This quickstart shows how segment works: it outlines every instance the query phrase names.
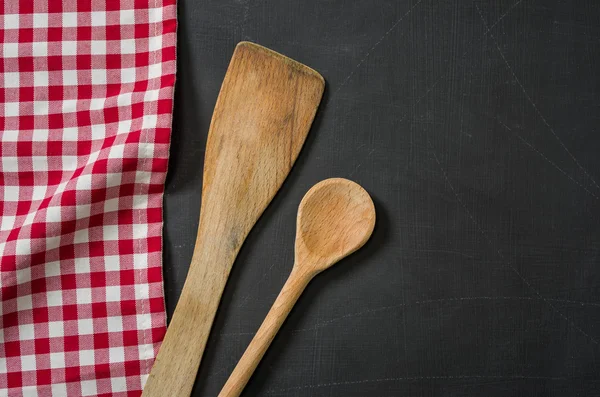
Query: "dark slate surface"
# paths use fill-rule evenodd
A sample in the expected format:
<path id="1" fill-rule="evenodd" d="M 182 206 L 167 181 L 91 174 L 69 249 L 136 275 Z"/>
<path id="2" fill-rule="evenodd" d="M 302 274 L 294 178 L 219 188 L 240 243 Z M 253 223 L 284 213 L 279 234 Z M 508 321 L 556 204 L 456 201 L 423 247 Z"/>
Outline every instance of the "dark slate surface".
<path id="1" fill-rule="evenodd" d="M 261 322 L 291 269 L 296 209 L 304 193 L 317 181 L 334 176 L 351 178 L 364 186 L 374 197 L 379 219 L 373 238 L 364 249 L 322 275 L 311 284 L 279 334 L 245 391 L 246 396 L 600 396 L 600 159 L 599 112 L 600 1 L 505 0 L 501 1 L 369 1 L 179 0 L 178 71 L 170 165 L 165 200 L 165 277 L 168 311 L 172 313 L 181 290 L 192 253 L 199 213 L 204 146 L 214 103 L 235 44 L 244 38 L 265 45 L 317 69 L 327 79 L 327 90 L 314 126 L 295 166 L 281 190 L 249 236 L 230 275 L 193 395 L 215 397 Z"/>

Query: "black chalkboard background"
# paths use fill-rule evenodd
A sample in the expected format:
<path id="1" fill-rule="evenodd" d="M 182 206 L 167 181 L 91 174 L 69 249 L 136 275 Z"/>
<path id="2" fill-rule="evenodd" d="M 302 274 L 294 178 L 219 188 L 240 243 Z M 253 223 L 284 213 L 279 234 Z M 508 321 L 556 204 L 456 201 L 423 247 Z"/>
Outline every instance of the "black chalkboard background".
<path id="1" fill-rule="evenodd" d="M 328 80 L 326 93 L 309 137 L 290 176 L 248 238 L 228 280 L 193 396 L 216 396 L 260 324 L 291 270 L 296 210 L 304 193 L 315 183 L 331 176 L 350 178 L 367 188 L 376 203 L 378 223 L 372 240 L 362 250 L 315 279 L 290 316 L 247 387 L 246 396 L 592 396 L 600 394 L 600 2 L 524 0 L 480 1 L 433 0 L 373 1 L 179 0 L 178 66 L 170 165 L 165 198 L 164 267 L 168 313 L 173 311 L 183 284 L 194 245 L 199 212 L 204 148 L 213 107 L 235 43 L 247 39 L 279 51 L 318 70 Z"/>

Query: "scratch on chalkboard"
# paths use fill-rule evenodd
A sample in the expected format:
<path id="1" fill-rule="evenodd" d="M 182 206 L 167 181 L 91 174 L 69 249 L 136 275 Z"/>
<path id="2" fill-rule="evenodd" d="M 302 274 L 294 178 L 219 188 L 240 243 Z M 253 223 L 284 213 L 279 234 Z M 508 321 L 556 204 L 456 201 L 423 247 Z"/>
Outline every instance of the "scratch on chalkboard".
<path id="1" fill-rule="evenodd" d="M 315 324 L 309 327 L 296 329 L 292 331 L 294 333 L 303 332 L 325 327 L 333 323 L 343 320 L 386 311 L 429 304 L 456 303 L 460 303 L 482 301 L 508 301 L 512 300 L 517 301 L 539 301 L 543 302 L 545 300 L 559 303 L 584 306 L 600 307 L 600 303 L 588 302 L 560 299 L 542 298 L 533 296 L 475 296 L 471 297 L 461 297 L 433 299 L 402 303 L 395 305 L 380 307 L 363 311 L 351 313 L 338 317 L 329 319 Z M 221 336 L 240 336 L 249 334 L 254 335 L 254 333 L 231 333 L 229 334 L 221 334 Z"/>
<path id="2" fill-rule="evenodd" d="M 357 312 L 350 313 L 323 321 L 317 323 L 308 327 L 295 329 L 290 332 L 297 333 L 309 331 L 313 331 L 343 320 L 360 317 L 371 314 L 376 313 L 424 305 L 433 304 L 458 303 L 475 302 L 480 301 L 484 302 L 489 301 L 537 301 L 544 302 L 545 300 L 557 303 L 575 305 L 582 307 L 600 307 L 600 303 L 550 298 L 542 298 L 534 296 L 472 296 L 468 297 L 454 297 L 448 298 L 432 299 L 402 303 L 394 305 L 380 307 Z M 256 332 L 233 332 L 229 333 L 221 333 L 218 337 L 227 337 L 254 336 Z"/>
<path id="3" fill-rule="evenodd" d="M 507 125 L 497 118 L 496 117 L 496 121 L 500 124 L 505 128 L 510 131 L 512 131 L 512 129 L 507 126 Z"/>
<path id="4" fill-rule="evenodd" d="M 475 257 L 474 256 L 461 252 L 452 250 L 432 249 L 421 249 L 419 250 L 413 250 L 413 252 L 435 253 L 444 253 L 462 256 L 469 259 L 473 259 Z"/>
<path id="5" fill-rule="evenodd" d="M 399 22 L 403 20 L 421 1 L 419 1 L 388 30 L 380 40 L 370 49 L 337 89 L 333 93 L 329 100 L 330 101 L 334 94 L 338 92 L 349 80 L 353 76 L 356 71 L 368 57 L 373 49 L 378 46 L 389 33 L 397 26 Z M 410 107 L 415 108 L 424 98 L 428 96 L 431 92 L 448 74 L 451 70 L 451 64 L 446 69 L 426 91 L 423 95 L 418 98 Z M 487 29 L 478 39 L 479 41 L 489 34 L 492 28 L 494 27 L 510 13 L 523 0 L 519 0 L 503 14 L 488 28 L 484 21 L 484 24 Z M 475 40 L 471 40 L 467 49 L 460 57 L 461 61 L 474 46 L 469 45 Z M 408 113 L 403 114 L 398 123 L 403 121 L 407 118 L 409 111 Z M 472 135 L 464 133 L 470 137 Z"/>
<path id="6" fill-rule="evenodd" d="M 355 168 L 349 175 L 349 177 L 351 177 L 356 174 L 356 173 L 360 168 L 362 166 L 363 162 L 360 162 Z M 365 158 L 369 158 L 375 151 L 377 149 L 371 149 L 371 151 L 367 154 Z M 361 147 L 364 146 L 363 144 Z"/>
<path id="7" fill-rule="evenodd" d="M 470 379 L 477 380 L 505 380 L 544 380 L 563 381 L 569 379 L 565 377 L 535 376 L 523 375 L 458 375 L 454 376 L 427 376 L 405 377 L 394 377 L 348 381 L 304 385 L 300 386 L 282 389 L 275 389 L 267 390 L 266 393 L 269 394 L 284 393 L 295 390 L 312 389 L 317 388 L 360 384 L 369 383 L 397 382 L 402 381 L 422 381 L 445 380 L 466 380 Z"/>
<path id="8" fill-rule="evenodd" d="M 521 0 L 519 0 L 513 4 L 507 11 L 498 18 L 498 20 L 489 27 L 484 34 L 485 35 L 489 33 L 498 23 L 502 20 L 516 7 L 523 1 Z"/>
<path id="9" fill-rule="evenodd" d="M 545 302 L 551 309 L 575 329 L 595 344 L 598 345 L 598 341 L 583 330 L 554 306 L 547 298 L 543 297 L 537 289 L 505 258 L 500 249 L 498 249 L 497 252 L 498 256 L 505 262 L 505 266 L 512 270 L 532 292 Z M 491 246 L 493 246 L 492 242 L 488 235 L 480 226 L 461 199 L 458 193 L 450 181 L 439 160 L 431 142 L 427 138 L 427 143 L 439 168 L 443 175 L 446 182 L 460 205 L 467 214 L 475 226 Z"/>
<path id="10" fill-rule="evenodd" d="M 585 175 L 593 184 L 595 187 L 600 189 L 600 187 L 592 177 L 579 162 L 562 141 L 550 125 L 537 106 L 525 89 L 519 78 L 516 75 L 500 48 L 493 34 L 490 31 L 490 36 L 498 52 L 515 81 L 521 89 L 524 95 L 533 107 L 539 117 L 566 152 Z M 487 24 L 479 7 L 475 3 L 475 6 L 479 14 L 484 25 L 487 27 Z"/>
<path id="11" fill-rule="evenodd" d="M 359 163 L 356 167 L 349 175 L 349 177 L 351 177 L 359 170 L 362 165 L 362 163 Z"/>
<path id="12" fill-rule="evenodd" d="M 569 179 L 574 183 L 579 186 L 597 200 L 598 200 L 598 197 L 584 186 L 569 175 L 557 165 L 543 154 L 542 152 L 537 149 L 519 135 L 515 134 L 522 142 L 552 165 Z"/>
<path id="13" fill-rule="evenodd" d="M 351 78 L 366 60 L 374 49 L 398 26 L 400 22 L 412 12 L 414 8 L 418 6 L 423 0 L 420 0 L 412 6 L 406 13 L 395 22 L 365 54 L 363 57 L 344 80 L 338 88 L 333 92 L 332 96 L 340 90 Z"/>
<path id="14" fill-rule="evenodd" d="M 521 136 L 515 132 L 512 133 L 517 137 L 521 142 L 530 148 L 564 175 L 570 180 L 592 196 L 598 201 L 598 197 L 584 186 L 568 174 L 539 150 Z M 496 121 L 508 130 L 512 132 L 512 129 L 507 126 L 507 125 L 497 118 L 496 117 Z"/>

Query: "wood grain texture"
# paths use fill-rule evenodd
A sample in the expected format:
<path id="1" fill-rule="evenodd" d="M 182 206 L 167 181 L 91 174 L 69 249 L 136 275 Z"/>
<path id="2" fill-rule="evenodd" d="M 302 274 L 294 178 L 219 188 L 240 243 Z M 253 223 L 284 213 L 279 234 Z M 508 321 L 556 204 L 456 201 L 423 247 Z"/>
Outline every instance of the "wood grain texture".
<path id="1" fill-rule="evenodd" d="M 343 178 L 331 178 L 316 184 L 305 196 L 300 205 L 297 218 L 297 227 L 295 247 L 295 262 L 291 273 L 267 316 L 221 391 L 218 397 L 236 397 L 240 395 L 282 325 L 300 296 L 313 277 L 363 246 L 372 234 L 376 218 L 374 205 L 369 195 L 360 185 Z"/>
<path id="2" fill-rule="evenodd" d="M 232 58 L 215 107 L 207 141 L 203 180 L 202 205 L 196 244 L 185 284 L 180 299 L 149 377 L 143 393 L 145 397 L 186 396 L 190 394 L 218 305 L 234 260 L 248 233 L 280 187 L 293 165 L 305 140 L 324 90 L 324 80 L 317 72 L 295 61 L 255 44 L 243 42 L 237 46 Z"/>

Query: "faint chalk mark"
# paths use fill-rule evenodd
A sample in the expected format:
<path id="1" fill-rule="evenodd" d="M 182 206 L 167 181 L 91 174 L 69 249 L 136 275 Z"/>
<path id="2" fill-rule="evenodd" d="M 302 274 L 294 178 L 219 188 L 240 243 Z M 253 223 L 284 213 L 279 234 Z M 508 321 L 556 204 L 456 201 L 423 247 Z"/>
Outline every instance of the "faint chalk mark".
<path id="1" fill-rule="evenodd" d="M 446 71 L 428 88 L 426 92 L 413 103 L 411 105 L 411 109 L 414 109 L 424 98 L 428 96 L 431 91 L 436 87 L 439 82 L 447 76 L 451 69 L 449 66 Z M 398 122 L 399 123 L 400 123 L 406 119 L 406 118 L 410 112 L 407 112 L 402 116 Z M 461 60 L 463 56 L 464 57 L 468 51 L 468 50 L 461 56 Z"/>
<path id="2" fill-rule="evenodd" d="M 274 262 L 263 274 L 259 279 L 254 285 L 256 286 L 260 285 L 271 271 L 277 264 L 277 262 Z M 248 293 L 247 295 L 243 297 L 240 304 L 237 308 L 242 308 L 247 303 L 249 299 L 253 294 L 254 293 Z"/>
<path id="3" fill-rule="evenodd" d="M 413 103 L 410 106 L 412 111 L 425 97 L 427 97 L 436 86 L 441 81 L 446 77 L 447 77 L 451 70 L 451 64 L 446 69 L 426 91 L 426 92 Z M 468 52 L 473 49 L 472 45 L 475 40 L 471 40 L 467 45 L 468 47 L 459 58 L 459 61 L 462 61 Z M 404 113 L 398 122 L 399 123 L 405 120 L 408 115 L 411 111 Z M 480 36 L 478 40 L 482 40 L 488 32 L 486 32 Z"/>
<path id="4" fill-rule="evenodd" d="M 398 23 L 406 17 L 422 0 L 420 0 L 389 29 L 384 35 L 366 54 L 353 70 L 336 90 L 335 90 L 330 99 L 343 87 L 354 74 L 359 67 L 366 59 L 374 48 L 381 43 L 382 40 L 396 27 Z M 412 109 L 418 104 L 436 87 L 439 82 L 447 76 L 451 69 L 450 65 L 443 74 L 428 88 L 426 92 L 411 105 Z M 502 15 L 477 39 L 481 41 L 491 30 L 494 27 L 512 11 L 523 0 L 519 0 Z M 473 49 L 471 45 L 476 40 L 471 40 L 467 45 L 469 46 L 458 59 L 462 60 L 468 52 Z M 398 122 L 399 123 L 405 120 L 408 115 L 408 112 L 402 116 Z"/>
<path id="5" fill-rule="evenodd" d="M 519 0 L 513 4 L 505 13 L 500 16 L 498 20 L 489 27 L 484 34 L 485 35 L 489 33 L 494 27 L 516 7 L 524 0 Z"/>
<path id="6" fill-rule="evenodd" d="M 476 379 L 499 380 L 547 380 L 562 381 L 570 378 L 564 377 L 534 376 L 518 375 L 457 375 L 455 376 L 428 376 L 406 377 L 393 377 L 352 381 L 336 382 L 323 383 L 312 385 L 306 385 L 281 389 L 273 389 L 265 391 L 268 394 L 283 393 L 295 390 L 312 389 L 317 388 L 337 386 L 352 385 L 368 383 L 376 383 L 400 381 L 412 381 L 435 380 L 457 380 Z"/>
<path id="7" fill-rule="evenodd" d="M 529 301 L 544 301 L 543 298 L 532 296 L 476 296 L 472 297 L 465 297 L 447 298 L 433 299 L 409 302 L 351 313 L 320 322 L 308 327 L 296 329 L 290 332 L 297 333 L 323 328 L 333 323 L 351 318 L 359 317 L 370 314 L 403 308 L 429 304 L 440 303 L 465 302 L 472 301 L 497 301 L 506 300 Z M 600 307 L 600 303 L 588 302 L 549 298 L 545 300 L 559 303 L 570 304 L 582 306 Z M 227 333 L 219 334 L 219 337 L 232 337 L 254 335 L 255 332 L 237 332 L 235 333 Z"/>
<path id="8" fill-rule="evenodd" d="M 238 361 L 239 359 L 239 355 L 234 356 L 236 357 L 230 357 L 230 361 L 232 364 L 223 367 L 217 371 L 209 375 L 212 377 L 215 377 L 226 371 L 231 372 L 234 368 L 237 359 Z M 241 333 L 237 335 L 253 335 L 256 333 Z"/>
<path id="9" fill-rule="evenodd" d="M 426 249 L 422 249 L 420 250 L 411 250 L 414 252 L 435 253 L 444 253 L 458 255 L 462 256 L 469 259 L 473 259 L 475 257 L 462 252 L 450 250 L 446 250 Z"/>
<path id="10" fill-rule="evenodd" d="M 548 299 L 543 297 L 537 289 L 512 265 L 508 259 L 506 259 L 499 249 L 497 251 L 498 255 L 502 258 L 506 266 L 512 270 L 534 294 L 544 301 L 558 315 L 579 332 L 595 344 L 597 345 L 600 343 L 595 339 L 578 326 L 555 307 Z M 434 149 L 428 138 L 427 141 L 428 145 L 443 175 L 445 180 L 459 203 L 482 235 L 488 242 L 492 246 L 493 246 L 492 242 L 488 235 L 480 226 L 466 206 L 462 201 L 458 193 L 450 181 L 440 162 Z"/>
<path id="11" fill-rule="evenodd" d="M 364 56 L 349 74 L 332 94 L 327 102 L 330 102 L 336 93 L 340 91 L 347 83 L 369 56 L 374 49 L 393 31 L 402 20 L 412 12 L 414 8 L 422 2 L 422 0 L 420 0 L 412 6 L 400 19 L 396 21 L 388 31 L 366 52 Z M 494 27 L 512 11 L 516 6 L 523 1 L 519 0 L 503 14 L 477 39 L 481 41 L 491 30 Z M 419 98 L 416 102 L 412 104 L 412 107 L 416 106 L 422 99 L 426 97 L 439 82 L 447 75 L 450 70 L 449 66 L 446 71 L 429 88 L 424 95 Z M 462 60 L 472 47 L 470 47 L 461 55 L 460 60 Z M 407 114 L 404 114 L 399 121 L 400 122 L 406 119 Z M 476 40 L 471 40 L 468 44 L 469 46 Z"/>
<path id="12" fill-rule="evenodd" d="M 547 298 L 547 300 L 559 303 L 576 304 L 582 306 L 595 306 L 600 307 L 600 303 L 588 302 L 569 300 L 559 299 Z"/>
<path id="13" fill-rule="evenodd" d="M 242 336 L 251 335 L 255 335 L 256 332 L 234 332 L 230 333 L 225 333 L 219 334 L 220 337 L 224 337 L 226 336 L 228 337 L 233 336 Z"/>
<path id="14" fill-rule="evenodd" d="M 349 177 L 351 177 L 359 170 L 362 165 L 362 163 L 359 163 L 355 168 L 349 175 Z"/>
<path id="15" fill-rule="evenodd" d="M 330 98 L 334 95 L 349 81 L 370 55 L 373 50 L 394 30 L 400 23 L 406 17 L 412 12 L 414 8 L 418 6 L 423 0 L 420 0 L 416 3 L 390 27 L 378 41 L 367 51 L 363 57 L 343 81 L 339 87 L 334 91 Z"/>
<path id="16" fill-rule="evenodd" d="M 519 135 L 515 132 L 512 133 L 532 150 L 543 158 L 558 170 L 569 179 L 584 190 L 591 195 L 596 199 L 598 199 L 598 197 L 584 186 L 568 174 L 556 164 L 552 161 L 540 151 L 534 147 L 534 146 Z M 512 132 L 512 129 L 507 126 L 507 125 L 497 118 L 496 117 L 496 121 L 508 130 Z"/>
<path id="17" fill-rule="evenodd" d="M 355 168 L 349 175 L 349 177 L 351 177 L 356 174 L 356 173 L 361 167 L 363 163 L 364 162 L 360 162 Z M 369 152 L 365 157 L 365 159 L 371 157 L 371 155 L 377 150 L 374 148 L 369 151 Z M 366 145 L 364 144 L 360 146 L 361 147 Z"/>
<path id="18" fill-rule="evenodd" d="M 490 32 L 490 36 L 497 50 L 509 71 L 512 75 L 516 83 L 518 84 L 526 98 L 531 104 L 542 121 L 548 128 L 562 147 L 575 163 L 599 190 L 600 186 L 596 182 L 564 144 L 554 130 L 550 125 L 537 106 L 525 89 L 523 85 L 510 65 L 500 48 L 493 34 Z M 476 8 L 485 27 L 487 28 L 487 24 L 480 9 L 474 2 Z"/>
<path id="19" fill-rule="evenodd" d="M 536 297 L 511 297 L 503 296 L 499 297 L 489 296 L 480 296 L 478 297 L 469 297 L 447 298 L 436 299 L 417 301 L 395 305 L 377 308 L 355 313 L 351 313 L 332 319 L 318 323 L 310 327 L 293 330 L 292 333 L 308 331 L 318 328 L 322 328 L 332 323 L 342 320 L 374 313 L 408 307 L 427 304 L 472 301 L 514 300 L 527 301 L 544 300 Z M 548 299 L 549 300 L 575 304 L 588 304 L 583 302 Z M 600 303 L 590 303 L 589 305 L 600 307 Z"/>
<path id="20" fill-rule="evenodd" d="M 574 183 L 579 186 L 597 200 L 598 200 L 598 197 L 584 186 L 569 175 L 541 152 L 528 142 L 519 135 L 515 134 L 522 142 L 548 162 Z"/>
<path id="21" fill-rule="evenodd" d="M 497 118 L 496 117 L 496 121 L 500 124 L 505 128 L 510 131 L 511 131 L 513 130 L 509 127 L 499 119 Z"/>

